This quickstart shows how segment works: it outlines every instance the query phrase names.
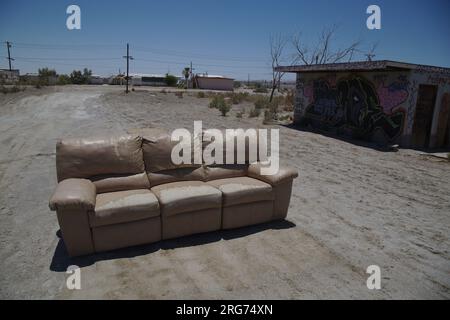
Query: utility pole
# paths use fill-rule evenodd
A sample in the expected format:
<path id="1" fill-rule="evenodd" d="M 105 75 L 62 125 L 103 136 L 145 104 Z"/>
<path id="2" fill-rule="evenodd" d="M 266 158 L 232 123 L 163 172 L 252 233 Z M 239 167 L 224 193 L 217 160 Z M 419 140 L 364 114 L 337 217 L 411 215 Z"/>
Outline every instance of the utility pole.
<path id="1" fill-rule="evenodd" d="M 129 93 L 128 87 L 129 85 L 129 60 L 133 60 L 133 57 L 129 55 L 129 45 L 127 42 L 127 55 L 122 57 L 127 59 L 127 68 L 126 85 L 126 93 Z"/>
<path id="2" fill-rule="evenodd" d="M 11 43 L 8 41 L 6 41 L 8 56 L 8 58 L 7 58 L 9 61 L 9 71 L 13 70 L 12 69 L 11 65 L 11 61 L 15 61 L 13 60 L 15 59 L 11 58 L 10 53 Z"/>
<path id="3" fill-rule="evenodd" d="M 191 83 L 192 88 L 193 86 L 192 82 L 193 76 L 192 78 L 193 73 L 192 60 L 190 63 L 190 80 L 189 80 Z"/>
<path id="4" fill-rule="evenodd" d="M 251 86 L 250 85 L 250 74 L 248 74 L 247 87 Z"/>

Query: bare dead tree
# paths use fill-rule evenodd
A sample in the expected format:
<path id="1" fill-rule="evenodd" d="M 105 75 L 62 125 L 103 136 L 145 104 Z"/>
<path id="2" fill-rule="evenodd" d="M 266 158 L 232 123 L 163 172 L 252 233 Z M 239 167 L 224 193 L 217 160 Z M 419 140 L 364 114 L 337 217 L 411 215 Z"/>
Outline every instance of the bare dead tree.
<path id="1" fill-rule="evenodd" d="M 360 52 L 359 48 L 361 44 L 361 40 L 356 40 L 346 47 L 342 49 L 340 48 L 335 49 L 332 43 L 338 29 L 336 25 L 331 26 L 333 27 L 323 29 L 320 35 L 317 44 L 312 48 L 301 41 L 301 34 L 294 35 L 292 38 L 292 42 L 295 52 L 294 59 L 296 62 L 300 62 L 306 65 L 336 63 L 344 61 L 350 61 L 353 59 L 355 52 Z"/>
<path id="2" fill-rule="evenodd" d="M 275 68 L 279 66 L 282 60 L 283 56 L 283 52 L 287 42 L 286 38 L 278 34 L 279 35 L 270 35 L 270 51 L 272 71 L 272 88 L 270 98 L 270 102 L 272 101 L 274 93 L 276 88 L 280 86 L 281 80 L 285 72 L 276 71 Z"/>
<path id="3" fill-rule="evenodd" d="M 373 59 L 376 55 L 375 56 L 375 51 L 378 45 L 378 42 L 374 44 L 373 45 L 370 50 L 366 53 L 365 54 L 366 58 L 367 56 L 367 61 L 372 61 L 372 57 Z"/>

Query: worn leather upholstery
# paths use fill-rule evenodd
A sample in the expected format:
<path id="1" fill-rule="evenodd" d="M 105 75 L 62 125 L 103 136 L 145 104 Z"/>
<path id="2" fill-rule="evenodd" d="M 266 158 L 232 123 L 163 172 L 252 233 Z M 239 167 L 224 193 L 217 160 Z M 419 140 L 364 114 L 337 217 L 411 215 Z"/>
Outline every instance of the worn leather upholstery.
<path id="1" fill-rule="evenodd" d="M 182 214 L 170 215 L 164 215 L 161 217 L 162 225 L 162 239 L 170 239 L 195 234 L 221 230 L 222 212 L 220 207 L 186 212 Z"/>
<path id="2" fill-rule="evenodd" d="M 92 182 L 86 179 L 75 179 L 73 178 L 62 181 L 57 187 L 49 202 L 49 206 L 51 210 L 66 209 L 78 209 L 86 211 L 94 209 L 96 202 L 96 187 Z"/>
<path id="3" fill-rule="evenodd" d="M 289 207 L 293 180 L 299 175 L 295 169 L 281 168 L 277 175 L 265 176 L 260 173 L 261 163 L 250 163 L 248 156 L 250 146 L 247 140 L 245 148 L 246 157 L 243 164 L 205 163 L 203 152 L 211 142 L 200 143 L 199 137 L 191 137 L 190 163 L 176 164 L 171 161 L 172 148 L 178 143 L 170 141 L 170 134 L 160 129 L 152 128 L 117 137 L 97 139 L 65 139 L 58 142 L 56 156 L 57 173 L 59 183 L 49 203 L 51 209 L 56 210 L 64 241 L 70 257 L 159 241 L 197 233 L 241 227 L 285 218 Z M 233 140 L 235 148 L 234 156 L 237 161 L 236 150 L 237 138 L 228 136 L 224 139 L 226 144 Z M 226 161 L 225 153 L 219 156 Z M 196 155 L 195 150 L 199 151 L 200 159 Z"/>
<path id="4" fill-rule="evenodd" d="M 155 194 L 159 201 L 161 208 L 161 215 L 166 216 L 173 215 L 193 211 L 214 208 L 221 208 L 222 194 L 218 189 L 200 181 L 179 181 L 181 182 L 176 182 L 159 185 L 151 188 L 151 191 Z"/>
<path id="5" fill-rule="evenodd" d="M 148 178 L 145 172 L 132 175 L 108 175 L 98 176 L 90 178 L 96 187 L 98 193 L 102 193 L 134 189 L 149 189 L 150 185 Z"/>
<path id="6" fill-rule="evenodd" d="M 222 192 L 222 202 L 224 207 L 227 207 L 239 204 L 262 201 L 274 201 L 274 193 L 272 187 L 268 184 L 259 180 L 248 177 L 238 177 L 236 178 L 232 178 L 220 179 L 207 182 L 208 184 L 217 188 Z"/>
<path id="7" fill-rule="evenodd" d="M 242 227 L 266 222 L 273 220 L 273 201 L 260 201 L 258 202 L 254 202 L 236 205 L 237 206 L 225 207 L 223 208 L 222 217 L 222 229 L 229 229 Z"/>
<path id="8" fill-rule="evenodd" d="M 58 141 L 56 148 L 56 161 L 58 182 L 68 178 L 88 178 L 101 175 L 116 174 L 135 174 L 144 172 L 144 165 L 142 149 L 142 138 L 139 136 L 126 135 L 122 136 L 94 139 L 66 139 Z"/>
<path id="9" fill-rule="evenodd" d="M 274 175 L 261 175 L 261 163 L 258 162 L 250 165 L 248 169 L 248 176 L 255 178 L 268 183 L 273 186 L 275 186 L 291 180 L 298 177 L 298 173 L 295 169 L 287 167 L 280 167 L 278 173 Z"/>
<path id="10" fill-rule="evenodd" d="M 166 170 L 155 172 L 148 172 L 148 178 L 150 182 L 151 187 L 167 183 L 182 181 L 205 181 L 205 170 L 203 166 L 198 167 L 185 167 L 177 169 Z"/>
<path id="11" fill-rule="evenodd" d="M 99 252 L 128 247 L 131 246 L 157 242 L 161 240 L 161 220 L 159 216 L 153 218 L 103 226 L 92 228 L 92 235 L 93 243 L 96 252 Z"/>
<path id="12" fill-rule="evenodd" d="M 143 154 L 146 170 L 148 172 L 155 172 L 173 169 L 199 167 L 201 166 L 201 157 L 195 164 L 195 150 L 201 151 L 200 137 L 198 137 L 191 135 L 184 137 L 181 142 L 175 141 L 171 141 L 171 134 L 169 133 L 155 131 L 153 136 L 148 132 L 143 141 Z M 176 164 L 172 162 L 172 158 L 171 157 L 173 148 L 180 143 L 189 147 L 191 151 L 190 159 L 189 163 Z"/>
<path id="13" fill-rule="evenodd" d="M 90 181 L 86 179 L 68 179 L 59 183 L 49 202 L 49 206 L 51 210 L 56 210 L 58 220 L 67 250 L 70 256 L 75 256 L 89 254 L 94 252 L 91 231 L 88 218 L 88 212 L 94 209 L 96 202 L 96 189 L 94 184 Z"/>
<path id="14" fill-rule="evenodd" d="M 201 181 L 181 181 L 159 185 L 151 188 L 151 191 L 155 193 L 160 203 L 161 208 L 162 228 L 162 239 L 168 239 L 198 233 L 219 230 L 221 226 L 221 211 L 222 195 L 219 190 Z"/>
<path id="15" fill-rule="evenodd" d="M 149 189 L 139 189 L 135 190 L 130 190 L 98 194 L 96 200 L 95 211 L 89 212 L 90 225 L 93 227 L 120 223 L 145 219 L 161 215 L 160 214 L 159 203 L 155 195 Z"/>

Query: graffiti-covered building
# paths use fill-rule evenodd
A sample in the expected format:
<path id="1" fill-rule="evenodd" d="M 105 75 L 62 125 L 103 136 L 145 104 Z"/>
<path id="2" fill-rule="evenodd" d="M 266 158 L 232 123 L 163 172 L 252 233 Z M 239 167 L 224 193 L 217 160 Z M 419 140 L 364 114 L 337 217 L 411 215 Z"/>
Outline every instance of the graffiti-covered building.
<path id="1" fill-rule="evenodd" d="M 277 71 L 297 73 L 296 86 L 294 123 L 308 125 L 324 130 L 377 142 L 398 143 L 406 147 L 410 146 L 431 148 L 450 147 L 450 68 L 443 68 L 382 60 L 378 61 L 354 62 L 317 65 L 285 66 L 276 67 Z"/>

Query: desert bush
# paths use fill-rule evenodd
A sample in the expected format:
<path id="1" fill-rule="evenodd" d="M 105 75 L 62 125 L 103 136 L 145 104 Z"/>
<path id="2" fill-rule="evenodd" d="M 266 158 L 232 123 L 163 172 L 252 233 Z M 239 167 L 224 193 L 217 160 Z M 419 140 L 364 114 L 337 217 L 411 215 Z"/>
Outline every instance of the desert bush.
<path id="1" fill-rule="evenodd" d="M 231 105 L 225 102 L 226 103 L 220 104 L 219 104 L 218 108 L 221 113 L 222 116 L 226 116 L 227 114 L 231 109 Z"/>
<path id="2" fill-rule="evenodd" d="M 258 93 L 268 93 L 268 92 L 267 88 L 261 87 L 254 89 L 253 92 Z"/>
<path id="3" fill-rule="evenodd" d="M 236 118 L 243 118 L 243 114 L 245 113 L 245 109 L 244 111 L 237 112 L 236 114 Z"/>
<path id="4" fill-rule="evenodd" d="M 291 115 L 287 114 L 285 114 L 281 116 L 278 116 L 278 120 L 280 121 L 284 121 L 290 119 L 291 117 Z"/>
<path id="5" fill-rule="evenodd" d="M 294 100 L 295 98 L 294 94 L 294 90 L 287 90 L 287 95 L 286 93 L 284 104 L 287 106 L 293 106 L 295 101 Z"/>
<path id="6" fill-rule="evenodd" d="M 279 99 L 273 99 L 271 103 L 270 101 L 267 106 L 268 106 L 264 113 L 264 118 L 263 123 L 269 123 L 275 120 L 278 120 L 278 115 Z"/>
<path id="7" fill-rule="evenodd" d="M 15 85 L 11 87 L 7 87 L 2 85 L 0 87 L 0 92 L 4 93 L 2 94 L 14 93 L 22 91 L 26 90 L 25 89 L 25 87 L 22 88 L 22 87 Z"/>
<path id="8" fill-rule="evenodd" d="M 261 113 L 260 109 L 259 109 L 255 107 L 251 109 L 249 113 L 249 116 L 250 118 L 259 117 L 260 113 Z"/>
<path id="9" fill-rule="evenodd" d="M 183 92 L 181 91 L 179 92 L 175 92 L 175 96 L 176 96 L 181 99 L 183 98 Z"/>
<path id="10" fill-rule="evenodd" d="M 258 96 L 254 102 L 254 105 L 256 109 L 263 109 L 268 107 L 269 105 L 269 98 L 264 96 Z"/>
<path id="11" fill-rule="evenodd" d="M 205 98 L 206 96 L 204 92 L 203 91 L 199 91 L 198 93 L 197 91 L 197 98 Z"/>
<path id="12" fill-rule="evenodd" d="M 167 94 L 168 93 L 166 89 L 162 89 L 160 92 L 160 93 Z"/>
<path id="13" fill-rule="evenodd" d="M 214 95 L 211 100 L 209 104 L 209 108 L 214 108 L 219 109 L 219 106 L 226 104 L 225 99 L 223 95 Z"/>
<path id="14" fill-rule="evenodd" d="M 234 81 L 233 86 L 235 89 L 236 89 L 241 87 L 241 82 L 237 81 Z"/>
<path id="15" fill-rule="evenodd" d="M 233 104 L 239 104 L 249 99 L 249 94 L 247 93 L 240 92 L 238 93 L 232 93 L 228 95 L 230 98 Z"/>

